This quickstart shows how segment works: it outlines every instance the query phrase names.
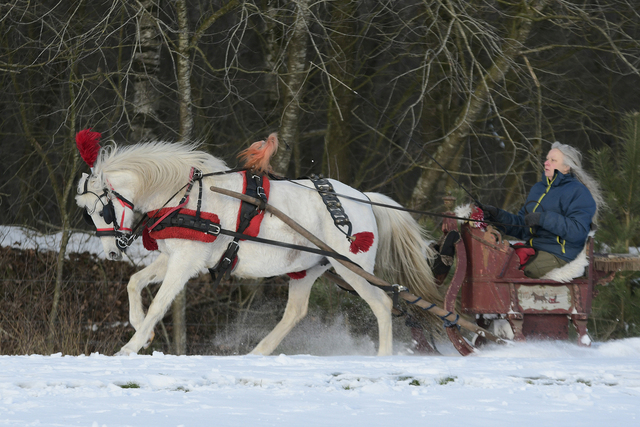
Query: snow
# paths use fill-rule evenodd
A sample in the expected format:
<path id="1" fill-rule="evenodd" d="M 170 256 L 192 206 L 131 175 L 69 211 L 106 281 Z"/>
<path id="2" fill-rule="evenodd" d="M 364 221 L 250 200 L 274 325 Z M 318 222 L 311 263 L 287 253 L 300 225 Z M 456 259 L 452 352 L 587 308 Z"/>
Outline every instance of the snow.
<path id="1" fill-rule="evenodd" d="M 303 354 L 265 356 L 175 356 L 158 353 L 148 356 L 115 357 L 96 354 L 89 356 L 38 355 L 0 356 L 0 426 L 155 426 L 318 426 L 351 424 L 372 426 L 407 425 L 505 426 L 546 426 L 637 425 L 640 414 L 640 337 L 602 343 L 594 342 L 589 349 L 565 342 L 533 342 L 487 347 L 466 358 L 461 357 L 451 348 L 442 349 L 444 356 L 423 356 L 402 354 L 386 357 L 352 355 L 318 356 Z M 15 227 L 0 227 L 0 245 L 45 250 L 59 247 L 59 236 L 43 236 Z M 87 251 L 101 255 L 101 246 L 96 238 L 79 233 L 72 235 L 71 251 Z M 141 249 L 133 249 L 131 261 L 145 264 L 150 259 Z"/>
<path id="2" fill-rule="evenodd" d="M 37 231 L 22 227 L 16 226 L 0 226 L 0 246 L 5 247 L 11 247 L 25 250 L 29 249 L 33 249 L 41 251 L 59 251 L 62 238 L 62 233 L 57 233 L 46 235 L 42 234 Z M 92 234 L 86 232 L 76 231 L 71 234 L 67 247 L 67 253 L 81 253 L 86 252 L 94 254 L 105 260 L 105 255 L 99 238 Z M 142 239 L 137 239 L 127 250 L 125 259 L 135 265 L 147 265 L 157 258 L 158 252 L 150 252 L 145 249 L 142 244 Z"/>
<path id="3" fill-rule="evenodd" d="M 388 357 L 362 356 L 338 356 L 322 357 L 307 355 L 245 356 L 174 356 L 155 353 L 150 356 L 110 357 L 97 354 L 76 357 L 59 355 L 0 356 L 0 425 L 17 426 L 226 426 L 249 425 L 272 426 L 381 425 L 410 425 L 414 422 L 474 426 L 534 426 L 636 424 L 640 418 L 640 337 L 583 347 L 565 343 L 529 343 L 483 350 L 471 357 L 397 355 Z"/>

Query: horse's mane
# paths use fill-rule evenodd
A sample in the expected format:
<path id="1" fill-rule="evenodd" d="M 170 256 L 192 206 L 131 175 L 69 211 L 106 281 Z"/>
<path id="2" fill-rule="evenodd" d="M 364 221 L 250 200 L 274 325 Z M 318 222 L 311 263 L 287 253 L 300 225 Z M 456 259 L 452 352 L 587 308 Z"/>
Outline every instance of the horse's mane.
<path id="1" fill-rule="evenodd" d="M 120 147 L 114 144 L 102 148 L 94 167 L 94 174 L 101 177 L 105 174 L 117 172 L 127 172 L 137 174 L 141 186 L 137 190 L 138 196 L 160 192 L 173 194 L 188 181 L 191 166 L 197 168 L 206 173 L 229 170 L 225 162 L 199 149 L 199 144 L 193 143 L 173 143 L 156 141 Z"/>

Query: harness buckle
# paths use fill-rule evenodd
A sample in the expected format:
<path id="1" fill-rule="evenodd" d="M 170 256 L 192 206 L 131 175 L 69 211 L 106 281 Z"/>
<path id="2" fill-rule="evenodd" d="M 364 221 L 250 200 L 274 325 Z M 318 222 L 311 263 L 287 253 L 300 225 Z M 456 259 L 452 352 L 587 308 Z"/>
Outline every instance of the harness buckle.
<path id="1" fill-rule="evenodd" d="M 223 275 L 227 268 L 231 265 L 233 261 L 236 257 L 237 252 L 239 248 L 239 245 L 237 241 L 233 240 L 229 244 L 226 250 L 220 263 L 221 268 Z"/>
<path id="2" fill-rule="evenodd" d="M 202 179 L 203 175 L 203 172 L 200 170 L 196 168 L 192 168 L 195 170 L 193 172 L 192 181 L 196 181 Z"/>
<path id="3" fill-rule="evenodd" d="M 207 234 L 211 234 L 217 236 L 220 234 L 221 230 L 221 226 L 218 224 L 210 223 L 212 224 L 209 224 L 208 229 L 205 231 Z"/>
<path id="4" fill-rule="evenodd" d="M 116 245 L 121 251 L 125 251 L 133 242 L 135 239 L 132 234 L 131 236 L 127 236 L 121 233 L 116 233 L 116 238 L 115 236 Z"/>
<path id="5" fill-rule="evenodd" d="M 264 210 L 266 208 L 267 198 L 266 194 L 264 191 L 264 187 L 260 186 L 256 188 L 257 195 L 258 195 L 262 202 L 262 204 L 258 206 L 259 211 L 260 210 Z"/>

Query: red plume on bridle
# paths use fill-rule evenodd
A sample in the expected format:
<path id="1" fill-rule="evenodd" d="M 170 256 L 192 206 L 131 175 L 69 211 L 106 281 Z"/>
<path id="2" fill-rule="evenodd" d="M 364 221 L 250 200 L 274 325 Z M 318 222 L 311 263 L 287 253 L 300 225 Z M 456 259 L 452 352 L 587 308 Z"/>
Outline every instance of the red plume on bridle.
<path id="1" fill-rule="evenodd" d="M 91 127 L 78 132 L 76 135 L 76 143 L 82 158 L 88 165 L 91 168 L 93 168 L 100 149 L 99 141 L 100 143 L 101 133 L 91 131 Z"/>

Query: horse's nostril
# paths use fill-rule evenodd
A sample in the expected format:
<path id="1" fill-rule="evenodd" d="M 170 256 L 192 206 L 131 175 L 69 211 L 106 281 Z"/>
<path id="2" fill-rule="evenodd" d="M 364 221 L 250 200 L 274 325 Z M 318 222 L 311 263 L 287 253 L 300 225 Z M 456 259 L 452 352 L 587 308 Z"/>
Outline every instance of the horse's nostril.
<path id="1" fill-rule="evenodd" d="M 109 254 L 109 258 L 112 260 L 114 260 L 118 259 L 118 253 L 114 251 L 111 251 Z"/>

